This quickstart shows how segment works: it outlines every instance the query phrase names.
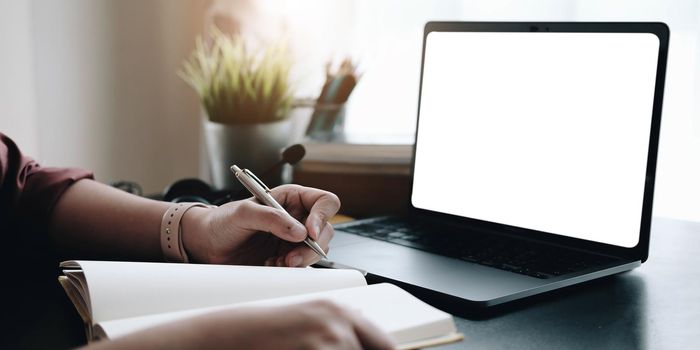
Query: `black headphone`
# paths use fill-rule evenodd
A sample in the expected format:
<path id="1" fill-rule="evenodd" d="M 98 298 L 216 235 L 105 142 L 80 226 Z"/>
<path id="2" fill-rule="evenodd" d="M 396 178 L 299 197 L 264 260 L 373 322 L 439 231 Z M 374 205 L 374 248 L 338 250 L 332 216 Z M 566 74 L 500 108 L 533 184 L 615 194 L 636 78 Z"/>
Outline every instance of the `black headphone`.
<path id="1" fill-rule="evenodd" d="M 213 205 L 219 205 L 249 197 L 251 195 L 243 188 L 236 188 L 220 190 L 213 189 L 209 184 L 202 180 L 197 178 L 184 178 L 176 181 L 166 188 L 164 192 L 163 200 L 171 202 L 198 202 Z M 297 163 L 305 156 L 306 152 L 305 148 L 300 144 L 295 144 L 286 148 L 282 153 L 282 158 L 259 176 L 262 180 L 285 164 L 293 165 Z"/>
<path id="2" fill-rule="evenodd" d="M 214 192 L 210 185 L 203 181 L 197 178 L 185 178 L 176 181 L 165 189 L 163 199 L 165 201 L 178 203 L 179 202 L 198 202 L 206 204 L 211 204 L 211 194 Z"/>

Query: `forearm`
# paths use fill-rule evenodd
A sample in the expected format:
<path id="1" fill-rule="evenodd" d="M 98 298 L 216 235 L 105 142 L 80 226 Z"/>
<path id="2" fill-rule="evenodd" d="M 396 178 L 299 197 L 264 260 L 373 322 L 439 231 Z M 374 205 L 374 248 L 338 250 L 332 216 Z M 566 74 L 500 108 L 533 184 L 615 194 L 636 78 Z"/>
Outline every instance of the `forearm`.
<path id="1" fill-rule="evenodd" d="M 396 348 L 393 339 L 357 312 L 327 300 L 316 300 L 298 304 L 273 307 L 249 308 L 241 308 L 219 311 L 160 325 L 109 341 L 102 341 L 91 344 L 79 350 L 106 350 L 117 349 L 121 350 L 140 349 L 205 349 L 209 350 L 230 349 L 374 349 L 388 350 Z"/>
<path id="2" fill-rule="evenodd" d="M 164 349 L 172 350 L 179 349 L 193 349 L 210 348 L 206 345 L 206 340 L 204 336 L 207 332 L 208 326 L 205 319 L 199 318 L 172 323 L 159 326 L 122 337 L 115 340 L 103 340 L 91 343 L 77 350 L 122 350 L 153 349 L 151 350 Z"/>
<path id="3" fill-rule="evenodd" d="M 333 234 L 333 229 L 324 219 L 334 216 L 341 204 L 336 196 L 328 192 L 296 185 L 286 185 L 273 189 L 273 194 L 278 196 L 290 215 L 282 211 L 247 200 L 232 202 L 216 208 L 192 207 L 185 212 L 180 222 L 182 234 L 180 238 L 190 262 L 199 263 L 272 265 L 287 266 L 305 266 L 318 260 L 318 255 L 300 243 L 308 235 L 313 236 L 325 250 Z M 162 202 L 135 196 L 91 180 L 81 180 L 69 187 L 58 200 L 53 210 L 49 224 L 49 230 L 62 257 L 88 259 L 109 259 L 151 261 L 163 261 L 160 239 L 160 227 L 163 216 L 172 203 Z"/>
<path id="4" fill-rule="evenodd" d="M 149 349 L 154 350 L 163 349 L 172 350 L 203 349 L 212 350 L 237 348 L 246 349 L 281 349 L 302 348 L 286 344 L 282 346 L 273 346 L 264 344 L 275 334 L 279 335 L 281 329 L 277 326 L 281 317 L 276 313 L 284 310 L 279 310 L 264 308 L 251 308 L 245 309 L 220 311 L 162 324 L 127 335 L 113 340 L 105 340 L 94 342 L 77 350 L 114 350 Z M 306 334 L 294 334 L 294 338 L 303 338 Z M 290 324 L 284 328 L 295 327 Z"/>
<path id="5" fill-rule="evenodd" d="M 159 238 L 160 220 L 170 204 L 136 196 L 91 180 L 81 180 L 71 186 L 59 199 L 53 211 L 49 225 L 50 233 L 61 254 L 70 257 L 123 259 L 149 261 L 162 260 Z"/>
<path id="6" fill-rule="evenodd" d="M 201 333 L 206 330 L 202 324 L 202 320 L 196 319 L 185 324 L 184 322 L 178 322 L 145 330 L 114 340 L 103 340 L 87 345 L 77 350 L 125 350 L 150 349 L 154 350 L 161 349 L 166 349 L 170 350 L 179 349 L 191 349 L 204 348 Z"/>

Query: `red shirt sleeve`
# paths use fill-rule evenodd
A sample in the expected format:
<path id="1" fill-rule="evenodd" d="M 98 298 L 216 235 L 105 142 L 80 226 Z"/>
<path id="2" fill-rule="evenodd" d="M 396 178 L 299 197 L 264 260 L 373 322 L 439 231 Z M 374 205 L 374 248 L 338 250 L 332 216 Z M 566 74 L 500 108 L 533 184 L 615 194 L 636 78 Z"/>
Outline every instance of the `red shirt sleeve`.
<path id="1" fill-rule="evenodd" d="M 30 225 L 36 228 L 46 230 L 51 213 L 58 199 L 69 186 L 80 179 L 93 178 L 92 172 L 82 169 L 60 168 L 44 168 L 31 158 L 23 154 L 12 140 L 0 132 L 0 227 L 4 226 L 11 220 Z"/>

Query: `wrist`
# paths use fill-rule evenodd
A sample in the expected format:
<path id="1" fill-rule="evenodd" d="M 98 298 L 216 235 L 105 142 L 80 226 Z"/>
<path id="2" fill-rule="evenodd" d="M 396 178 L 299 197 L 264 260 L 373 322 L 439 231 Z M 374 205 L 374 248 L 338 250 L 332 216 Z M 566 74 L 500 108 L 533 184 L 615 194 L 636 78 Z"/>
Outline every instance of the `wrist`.
<path id="1" fill-rule="evenodd" d="M 198 207 L 193 207 L 186 211 L 181 220 L 181 224 L 183 245 L 190 262 L 195 263 L 205 263 L 209 261 L 207 253 L 209 250 L 209 241 L 208 237 L 209 231 L 209 216 L 210 208 Z"/>
<path id="2" fill-rule="evenodd" d="M 190 203 L 175 203 L 170 206 L 163 215 L 160 231 L 160 241 L 164 259 L 169 262 L 175 262 L 186 263 L 192 261 L 185 248 L 183 221 L 198 222 L 192 219 L 198 217 L 194 214 L 185 219 L 189 211 L 194 208 L 205 208 L 210 206 L 201 203 L 194 202 Z M 190 230 L 195 238 L 199 235 L 196 227 L 189 223 Z M 190 250 L 197 247 L 190 246 Z M 196 255 L 195 259 L 201 258 Z"/>

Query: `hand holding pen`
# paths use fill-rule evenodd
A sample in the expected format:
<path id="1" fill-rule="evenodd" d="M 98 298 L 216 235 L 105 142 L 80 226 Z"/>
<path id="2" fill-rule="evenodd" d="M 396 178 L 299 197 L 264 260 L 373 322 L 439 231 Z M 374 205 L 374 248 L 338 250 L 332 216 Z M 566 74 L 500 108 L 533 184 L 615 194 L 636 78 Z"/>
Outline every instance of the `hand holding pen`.
<path id="1" fill-rule="evenodd" d="M 199 263 L 303 267 L 313 264 L 320 260 L 320 255 L 303 243 L 307 236 L 314 240 L 325 254 L 334 233 L 333 227 L 327 221 L 337 213 L 340 206 L 337 196 L 327 191 L 296 185 L 283 185 L 271 189 L 270 194 L 285 210 L 276 209 L 261 203 L 254 199 L 239 200 L 227 203 L 215 208 L 191 208 L 183 218 L 183 241 L 191 262 Z"/>
<path id="2" fill-rule="evenodd" d="M 305 218 L 306 228 L 308 235 L 304 235 L 303 242 L 320 257 L 327 257 L 323 248 L 316 242 L 324 231 L 328 231 L 332 237 L 333 230 L 327 222 L 330 212 L 333 216 L 339 207 L 339 202 L 336 196 L 328 192 L 315 189 L 311 189 L 293 185 L 279 186 L 299 190 L 294 194 L 298 197 L 298 201 L 287 192 L 284 198 L 288 205 L 286 210 L 274 197 L 272 191 L 259 179 L 253 173 L 246 169 L 241 169 L 234 164 L 231 169 L 237 178 L 254 196 L 260 203 L 274 209 L 275 216 L 284 218 L 290 223 L 287 228 L 291 231 L 302 225 L 295 217 Z M 307 213 L 306 208 L 310 208 Z"/>

